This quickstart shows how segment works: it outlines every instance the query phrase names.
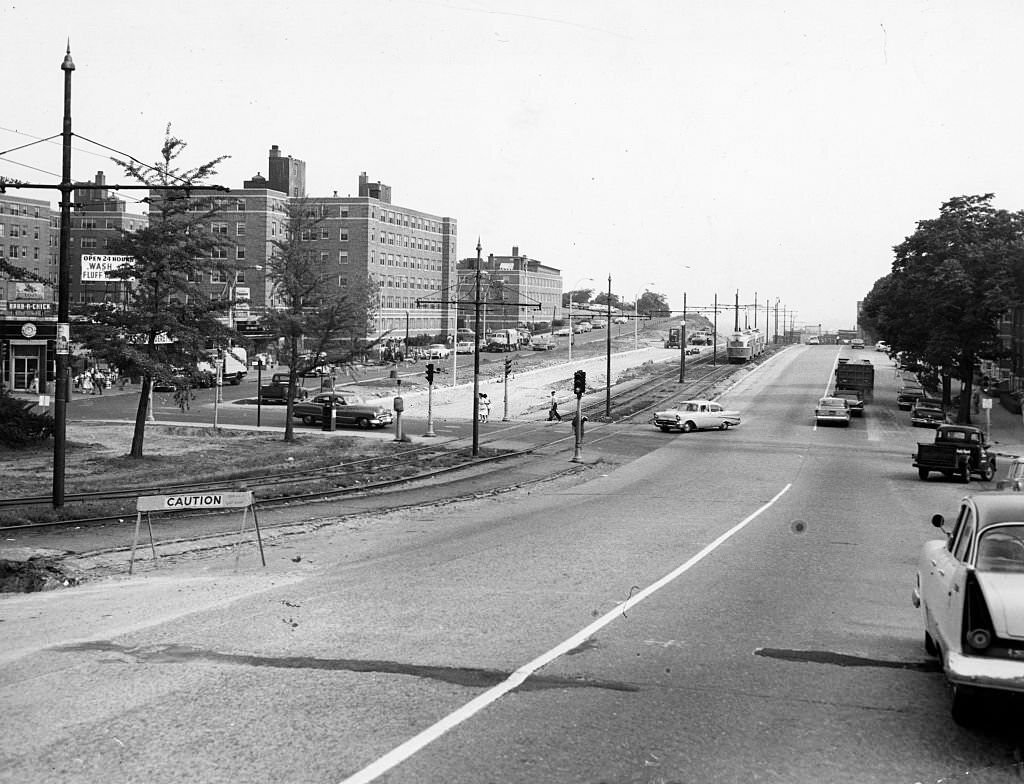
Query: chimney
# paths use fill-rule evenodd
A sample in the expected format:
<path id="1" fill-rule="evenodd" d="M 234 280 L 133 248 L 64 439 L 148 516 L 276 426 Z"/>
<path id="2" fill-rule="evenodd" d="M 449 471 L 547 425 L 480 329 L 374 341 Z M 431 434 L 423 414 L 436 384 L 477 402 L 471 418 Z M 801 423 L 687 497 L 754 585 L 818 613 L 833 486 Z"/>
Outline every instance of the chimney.
<path id="1" fill-rule="evenodd" d="M 279 145 L 273 144 L 269 152 L 269 157 L 274 158 L 280 157 Z"/>

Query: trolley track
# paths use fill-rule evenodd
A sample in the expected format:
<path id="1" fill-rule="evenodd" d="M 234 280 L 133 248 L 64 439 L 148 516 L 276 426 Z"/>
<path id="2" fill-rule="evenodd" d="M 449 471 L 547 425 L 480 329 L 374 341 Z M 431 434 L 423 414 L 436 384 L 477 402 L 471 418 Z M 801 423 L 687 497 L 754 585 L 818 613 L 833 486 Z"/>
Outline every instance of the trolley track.
<path id="1" fill-rule="evenodd" d="M 492 453 L 471 455 L 471 438 L 460 438 L 447 442 L 442 448 L 432 445 L 406 448 L 390 455 L 361 458 L 312 469 L 273 472 L 207 482 L 182 484 L 170 483 L 122 488 L 115 491 L 66 494 L 66 503 L 133 501 L 139 496 L 246 488 L 255 492 L 257 508 L 270 508 L 289 504 L 322 502 L 347 496 L 383 495 L 409 485 L 443 476 L 455 477 L 499 462 L 553 449 L 574 439 L 573 433 L 549 437 L 521 450 L 495 449 L 494 445 L 515 436 L 517 429 L 537 435 L 541 422 L 521 421 L 499 430 L 485 429 L 477 444 Z M 623 420 L 634 420 L 662 404 L 666 398 L 704 395 L 734 372 L 738 366 L 723 365 L 709 366 L 710 356 L 687 363 L 695 372 L 680 385 L 678 367 L 665 368 L 656 366 L 649 375 L 617 385 L 611 393 L 615 411 L 607 417 L 607 399 L 592 392 L 582 403 L 581 410 L 591 422 L 588 439 L 600 438 L 598 428 Z M 2 525 L 0 531 L 11 532 L 102 525 L 118 521 L 133 513 L 129 502 L 119 512 L 92 517 L 83 516 L 58 520 Z M 51 498 L 38 496 L 0 501 L 0 508 L 25 510 L 27 518 L 31 510 L 49 504 Z M 407 473 L 410 465 L 428 463 L 441 454 L 457 459 L 451 465 Z M 375 481 L 351 482 L 353 475 L 366 476 L 366 470 L 384 476 L 397 473 L 403 474 Z M 300 491 L 299 486 L 311 483 L 319 484 L 314 490 Z"/>

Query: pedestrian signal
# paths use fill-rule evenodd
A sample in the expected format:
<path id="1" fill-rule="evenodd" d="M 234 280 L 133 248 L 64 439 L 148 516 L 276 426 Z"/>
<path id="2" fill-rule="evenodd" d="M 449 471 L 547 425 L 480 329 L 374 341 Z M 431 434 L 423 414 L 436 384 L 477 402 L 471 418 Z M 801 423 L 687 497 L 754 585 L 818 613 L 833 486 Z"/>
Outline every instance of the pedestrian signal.
<path id="1" fill-rule="evenodd" d="M 504 374 L 506 378 L 511 374 L 512 370 L 512 357 L 506 357 L 504 363 Z"/>
<path id="2" fill-rule="evenodd" d="M 426 366 L 426 378 L 428 385 L 432 385 L 434 380 L 434 373 L 435 367 L 433 363 L 427 363 Z"/>

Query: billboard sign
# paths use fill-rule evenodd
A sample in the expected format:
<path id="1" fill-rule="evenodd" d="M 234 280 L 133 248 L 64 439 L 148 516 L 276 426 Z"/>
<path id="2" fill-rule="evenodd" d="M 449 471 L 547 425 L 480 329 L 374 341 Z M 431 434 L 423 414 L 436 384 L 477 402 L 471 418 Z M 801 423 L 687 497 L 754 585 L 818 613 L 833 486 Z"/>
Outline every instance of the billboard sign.
<path id="1" fill-rule="evenodd" d="M 106 255 L 84 254 L 81 260 L 81 282 L 123 282 L 126 278 L 111 276 L 114 271 L 127 264 L 134 264 L 134 257 L 125 255 Z"/>

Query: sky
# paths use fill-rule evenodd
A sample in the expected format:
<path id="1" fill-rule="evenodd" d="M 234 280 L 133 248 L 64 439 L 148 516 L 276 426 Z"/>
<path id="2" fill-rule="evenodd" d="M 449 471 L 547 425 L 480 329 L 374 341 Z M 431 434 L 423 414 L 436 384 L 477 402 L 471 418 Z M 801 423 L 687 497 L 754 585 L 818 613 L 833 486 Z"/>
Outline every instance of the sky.
<path id="1" fill-rule="evenodd" d="M 0 0 L 4 89 L 0 123 L 0 176 L 56 185 L 61 177 L 60 139 L 6 152 L 62 131 L 64 77 L 60 67 L 69 40 L 76 69 L 72 80 L 73 179 L 87 180 L 103 170 L 109 182 L 124 182 L 104 146 L 149 162 L 157 161 L 166 126 L 189 144 L 181 160 L 191 166 L 228 154 L 214 181 L 233 188 L 266 168 L 270 145 L 306 162 L 309 195 L 355 195 L 360 172 L 391 186 L 393 204 L 458 220 L 458 258 L 472 257 L 479 237 L 483 255 L 521 253 L 561 270 L 565 289 L 595 288 L 630 302 L 646 289 L 664 295 L 673 309 L 709 307 L 715 302 L 776 303 L 797 327 L 853 328 L 857 304 L 891 268 L 893 248 L 955 195 L 995 193 L 995 207 L 1024 210 L 1024 106 L 1017 83 L 1024 70 L 1024 6 L 1017 0 L 842 2 L 763 0 L 543 0 L 293 0 L 286 4 L 230 0 L 196 2 Z M 17 195 L 57 202 L 56 191 L 18 191 Z"/>

